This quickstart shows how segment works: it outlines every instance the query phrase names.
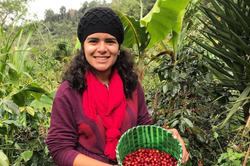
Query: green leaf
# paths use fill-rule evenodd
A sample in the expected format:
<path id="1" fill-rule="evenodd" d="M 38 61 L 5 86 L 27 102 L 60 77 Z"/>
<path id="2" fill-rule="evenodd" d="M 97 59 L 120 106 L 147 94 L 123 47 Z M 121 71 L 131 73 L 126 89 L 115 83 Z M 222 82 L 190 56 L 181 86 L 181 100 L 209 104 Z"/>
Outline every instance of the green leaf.
<path id="1" fill-rule="evenodd" d="M 150 42 L 147 48 L 150 48 L 156 44 L 160 42 L 168 36 L 170 32 L 174 30 L 177 34 L 181 32 L 181 28 L 180 23 L 182 22 L 181 18 L 183 17 L 179 16 L 184 12 L 185 8 L 190 0 L 157 0 L 151 11 L 142 19 L 140 20 L 143 25 L 147 27 L 147 31 L 151 34 L 151 38 Z"/>
<path id="2" fill-rule="evenodd" d="M 227 151 L 228 155 L 232 155 L 233 154 L 233 150 L 231 148 L 227 148 Z"/>
<path id="3" fill-rule="evenodd" d="M 19 74 L 23 72 L 24 72 L 25 68 L 25 63 L 26 57 L 28 53 L 31 49 L 32 48 L 27 48 L 28 44 L 30 41 L 30 39 L 35 28 L 34 27 L 30 27 L 29 24 L 25 26 L 23 27 L 27 27 L 28 26 L 29 31 L 26 34 L 25 32 L 26 38 L 23 38 L 22 34 L 23 34 L 24 29 L 21 30 L 21 32 L 18 37 L 19 37 L 18 40 L 15 53 L 13 58 L 13 62 L 12 62 L 15 66 Z M 18 49 L 20 44 L 22 44 L 21 49 L 21 50 Z"/>
<path id="4" fill-rule="evenodd" d="M 241 161 L 239 160 L 234 160 L 236 159 L 232 160 L 234 162 L 231 164 L 235 166 L 238 165 L 236 166 L 241 165 Z"/>
<path id="5" fill-rule="evenodd" d="M 239 153 L 235 152 L 234 155 L 236 158 L 236 159 L 240 159 L 244 156 L 246 155 L 243 153 Z"/>
<path id="6" fill-rule="evenodd" d="M 179 122 L 179 120 L 174 121 L 171 125 L 170 128 L 174 128 Z"/>
<path id="7" fill-rule="evenodd" d="M 183 50 L 184 40 L 187 35 L 186 32 L 187 34 L 188 24 L 180 33 L 179 30 L 180 28 L 177 26 L 182 26 L 182 22 L 179 21 L 182 21 L 185 13 L 186 12 L 182 11 L 180 16 L 183 18 L 178 18 L 177 21 L 178 19 L 176 26 L 175 26 L 173 31 L 177 34 L 174 37 L 173 35 L 169 42 L 169 44 L 173 42 L 173 40 L 174 40 L 178 47 L 177 48 L 177 52 L 180 51 L 182 48 Z M 174 29 L 177 28 L 177 30 Z M 176 51 L 174 51 L 175 52 L 176 54 Z M 177 44 L 176 42 L 177 40 Z"/>
<path id="8" fill-rule="evenodd" d="M 27 129 L 27 124 L 26 111 L 25 112 L 21 114 L 22 115 L 18 117 L 19 121 L 19 123 L 21 123 L 24 127 L 26 131 Z"/>
<path id="9" fill-rule="evenodd" d="M 132 48 L 136 45 L 138 50 L 142 51 L 143 50 L 146 48 L 150 40 L 150 36 L 148 32 L 146 32 L 146 27 L 141 24 L 140 21 L 138 21 L 133 17 L 128 16 L 121 12 L 116 10 L 113 10 L 117 13 L 121 20 L 123 24 L 124 30 L 124 40 L 122 45 L 125 47 Z"/>
<path id="10" fill-rule="evenodd" d="M 33 108 L 31 107 L 27 107 L 26 109 L 29 114 L 33 116 L 34 116 L 35 112 Z"/>
<path id="11" fill-rule="evenodd" d="M 13 125 L 18 127 L 22 127 L 22 125 L 16 120 L 3 120 L 2 122 L 9 125 Z"/>
<path id="12" fill-rule="evenodd" d="M 9 64 L 8 63 L 9 67 L 9 71 L 8 72 L 10 80 L 13 84 L 15 87 L 19 87 L 19 75 L 17 71 L 13 65 Z"/>
<path id="13" fill-rule="evenodd" d="M 173 72 L 172 70 L 172 78 L 175 82 L 178 78 L 179 76 L 179 71 L 178 70 L 174 70 Z"/>
<path id="14" fill-rule="evenodd" d="M 166 93 L 168 90 L 168 88 L 166 84 L 164 85 L 163 86 L 163 93 Z"/>
<path id="15" fill-rule="evenodd" d="M 229 120 L 235 113 L 244 101 L 249 94 L 250 92 L 250 84 L 249 87 L 248 85 L 242 93 L 241 93 L 236 102 L 230 110 L 230 111 L 227 116 L 225 120 L 223 120 L 222 125 L 221 123 L 220 128 L 223 128 Z"/>
<path id="16" fill-rule="evenodd" d="M 243 50 L 248 54 L 250 54 L 250 47 L 236 34 L 232 31 L 230 31 L 235 38 L 239 46 L 242 46 L 240 47 L 242 51 Z M 249 31 L 250 33 L 250 28 Z"/>
<path id="17" fill-rule="evenodd" d="M 25 162 L 26 162 L 32 157 L 33 153 L 33 151 L 28 150 L 22 153 L 21 154 L 21 155 Z"/>
<path id="18" fill-rule="evenodd" d="M 40 99 L 42 95 L 43 94 L 44 94 L 49 97 L 49 98 L 53 100 L 53 98 L 49 92 L 42 88 L 41 88 L 39 84 L 33 82 L 33 83 L 28 84 L 26 87 L 21 90 L 22 91 L 27 91 L 31 92 L 34 97 L 38 100 L 40 100 Z"/>
<path id="19" fill-rule="evenodd" d="M 222 153 L 224 154 L 221 154 L 220 158 L 218 159 L 218 163 L 220 163 L 220 162 L 228 157 L 226 153 Z"/>
<path id="20" fill-rule="evenodd" d="M 6 107 L 11 110 L 14 114 L 19 115 L 20 115 L 20 111 L 18 105 L 13 102 L 13 101 L 7 99 L 3 99 L 0 101 L 4 104 L 5 104 Z"/>
<path id="21" fill-rule="evenodd" d="M 181 118 L 181 122 L 179 124 L 180 131 L 183 133 L 185 132 L 185 124 L 186 124 Z"/>
<path id="22" fill-rule="evenodd" d="M 185 118 L 183 118 L 183 119 L 187 125 L 191 128 L 193 128 L 193 124 L 192 123 L 189 119 Z"/>
<path id="23" fill-rule="evenodd" d="M 227 85 L 233 87 L 235 86 L 235 81 L 227 76 L 223 74 L 217 70 L 208 65 L 205 65 L 216 77 Z"/>
<path id="24" fill-rule="evenodd" d="M 193 156 L 194 156 L 198 158 L 202 158 L 201 154 L 199 154 L 201 153 L 196 150 L 191 148 L 190 147 L 190 151 L 192 155 Z"/>
<path id="25" fill-rule="evenodd" d="M 230 31 L 228 31 L 225 35 L 225 31 L 220 33 L 220 28 L 215 29 L 217 30 L 213 29 L 213 31 L 217 31 L 217 34 L 210 33 L 208 32 L 204 32 L 211 37 L 213 37 L 215 39 L 220 41 L 220 43 L 223 43 L 228 45 L 228 47 L 232 47 L 234 52 L 236 51 L 233 49 L 237 48 L 241 49 L 243 48 L 241 44 L 240 46 L 240 44 L 235 42 L 236 40 L 232 40 L 231 38 L 231 34 L 229 34 L 234 32 Z M 241 39 L 237 39 L 240 40 L 241 40 L 242 43 L 242 40 Z M 215 44 L 214 44 L 215 46 L 217 45 Z M 218 34 L 219 33 L 221 34 Z"/>
<path id="26" fill-rule="evenodd" d="M 173 48 L 175 56 L 175 59 L 178 51 L 179 44 L 180 45 L 182 45 L 178 42 L 180 42 L 179 39 L 182 27 L 182 22 L 185 12 L 185 10 L 184 10 L 180 12 L 178 16 L 176 24 L 173 28 L 172 33 L 172 37 L 169 42 L 169 43 Z"/>
<path id="27" fill-rule="evenodd" d="M 202 142 L 206 142 L 204 135 L 201 133 L 197 133 L 199 134 L 195 134 L 195 135 L 198 140 Z"/>
<path id="28" fill-rule="evenodd" d="M 173 111 L 171 116 L 172 118 L 176 118 L 176 116 L 181 115 L 182 110 L 180 109 Z"/>
<path id="29" fill-rule="evenodd" d="M 12 96 L 11 97 L 11 98 L 13 101 L 14 102 L 19 106 L 21 106 L 19 107 L 25 106 L 25 100 L 30 98 L 30 92 L 26 91 L 20 91 L 18 92 Z"/>
<path id="30" fill-rule="evenodd" d="M 46 95 L 42 95 L 40 99 L 40 101 L 36 100 L 35 100 L 31 103 L 31 107 L 32 106 L 36 108 L 42 108 L 48 106 L 52 106 L 53 102 L 53 100 L 52 100 L 48 97 Z M 54 90 L 50 92 L 51 95 L 54 99 L 55 94 L 57 90 Z"/>
<path id="31" fill-rule="evenodd" d="M 179 86 L 174 86 L 172 89 L 172 94 L 171 94 L 173 98 L 179 91 Z M 178 85 L 179 85 L 179 84 L 178 83 Z"/>
<path id="32" fill-rule="evenodd" d="M 216 132 L 214 132 L 214 138 L 218 139 L 216 138 L 218 138 L 218 133 Z"/>
<path id="33" fill-rule="evenodd" d="M 32 80 L 33 80 L 32 76 L 28 73 L 27 72 L 23 72 L 23 74 L 24 74 L 30 78 Z"/>
<path id="34" fill-rule="evenodd" d="M 81 50 L 81 44 L 78 38 L 77 37 L 77 42 L 75 46 L 75 50 Z"/>
<path id="35" fill-rule="evenodd" d="M 245 31 L 246 35 L 247 33 L 248 38 L 250 38 L 250 30 L 249 26 L 250 26 L 249 24 L 250 18 L 246 16 L 244 12 L 235 5 L 237 4 L 231 3 L 233 9 L 235 14 L 237 17 L 237 18 L 241 24 L 241 25 Z"/>
<path id="36" fill-rule="evenodd" d="M 214 8 L 215 8 L 218 13 L 223 13 L 223 10 L 219 5 L 217 1 L 211 0 L 211 4 L 212 3 Z"/>
<path id="37" fill-rule="evenodd" d="M 9 162 L 8 157 L 4 154 L 2 150 L 0 150 L 0 166 L 9 166 Z"/>

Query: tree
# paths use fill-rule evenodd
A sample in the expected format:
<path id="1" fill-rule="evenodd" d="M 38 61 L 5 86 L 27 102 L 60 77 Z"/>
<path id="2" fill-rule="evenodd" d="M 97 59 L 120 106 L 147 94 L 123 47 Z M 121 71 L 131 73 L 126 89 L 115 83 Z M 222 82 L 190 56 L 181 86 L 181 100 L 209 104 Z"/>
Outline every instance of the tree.
<path id="1" fill-rule="evenodd" d="M 46 9 L 44 13 L 45 21 L 45 22 L 48 21 L 53 21 L 53 18 L 55 15 L 54 11 L 51 9 Z"/>
<path id="2" fill-rule="evenodd" d="M 66 11 L 65 5 L 64 7 L 63 5 L 60 9 L 60 12 L 62 19 L 65 19 Z"/>
<path id="3" fill-rule="evenodd" d="M 80 15 L 84 14 L 86 9 L 87 9 L 88 5 L 88 1 L 86 1 L 81 5 L 83 6 L 79 9 L 79 13 Z"/>
<path id="4" fill-rule="evenodd" d="M 71 19 L 75 17 L 77 10 L 74 9 L 70 9 L 68 10 L 69 16 Z"/>
<path id="5" fill-rule="evenodd" d="M 150 12 L 150 11 L 154 5 L 156 1 L 157 0 L 148 0 L 146 1 L 140 0 L 142 4 L 143 10 L 142 17 L 143 17 Z"/>
<path id="6" fill-rule="evenodd" d="M 33 1 L 31 0 L 1 0 L 0 3 L 0 25 L 3 29 L 4 28 L 9 24 L 11 25 L 17 19 L 19 15 L 27 12 L 28 10 L 27 6 L 30 1 Z"/>
<path id="7" fill-rule="evenodd" d="M 146 0 L 148 1 L 137 0 L 133 1 L 129 0 L 113 0 L 111 4 L 110 5 L 111 8 L 122 12 L 128 15 L 133 16 L 138 20 L 143 17 L 151 10 L 156 1 L 157 0 Z"/>
<path id="8" fill-rule="evenodd" d="M 140 2 L 136 1 L 138 0 L 133 1 L 127 0 L 113 0 L 110 6 L 112 8 L 126 14 L 130 16 L 134 16 L 138 21 L 140 18 Z"/>
<path id="9" fill-rule="evenodd" d="M 91 1 L 89 4 L 89 8 L 96 7 L 98 3 L 96 2 L 98 1 Z"/>

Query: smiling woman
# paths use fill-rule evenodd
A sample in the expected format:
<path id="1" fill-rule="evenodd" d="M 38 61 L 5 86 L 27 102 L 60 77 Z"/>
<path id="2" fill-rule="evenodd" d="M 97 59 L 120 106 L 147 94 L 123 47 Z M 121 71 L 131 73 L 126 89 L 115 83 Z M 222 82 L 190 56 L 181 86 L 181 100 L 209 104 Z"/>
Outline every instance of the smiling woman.
<path id="1" fill-rule="evenodd" d="M 79 166 L 91 165 L 96 166 L 100 166 L 117 165 L 116 154 L 115 149 L 122 134 L 131 128 L 140 125 L 151 125 L 152 123 L 147 110 L 144 94 L 134 68 L 135 65 L 128 52 L 121 47 L 124 39 L 124 31 L 122 22 L 116 13 L 111 9 L 107 7 L 96 7 L 89 10 L 80 20 L 78 27 L 77 34 L 81 45 L 81 49 L 71 63 L 55 96 L 52 110 L 50 130 L 47 136 L 46 143 L 55 163 L 60 166 L 66 166 L 70 165 Z M 182 143 L 182 150 L 186 152 L 184 142 L 181 138 L 176 130 L 173 135 Z"/>
<path id="2" fill-rule="evenodd" d="M 88 62 L 94 69 L 95 76 L 99 79 L 102 83 L 107 85 L 109 82 L 109 76 L 111 73 L 111 69 L 115 62 L 116 62 L 119 50 L 119 45 L 115 37 L 107 33 L 95 33 L 90 35 L 89 35 L 84 42 L 84 46 L 86 59 Z"/>

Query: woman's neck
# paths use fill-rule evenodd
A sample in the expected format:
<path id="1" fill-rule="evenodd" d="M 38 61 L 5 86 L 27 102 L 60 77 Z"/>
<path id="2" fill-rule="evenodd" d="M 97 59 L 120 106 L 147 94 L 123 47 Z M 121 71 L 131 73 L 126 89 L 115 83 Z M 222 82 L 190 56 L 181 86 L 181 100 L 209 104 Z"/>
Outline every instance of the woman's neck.
<path id="1" fill-rule="evenodd" d="M 95 70 L 95 75 L 100 82 L 106 85 L 108 85 L 110 80 L 111 73 L 111 69 L 110 72 L 105 71 L 105 72 L 98 71 L 97 73 Z"/>

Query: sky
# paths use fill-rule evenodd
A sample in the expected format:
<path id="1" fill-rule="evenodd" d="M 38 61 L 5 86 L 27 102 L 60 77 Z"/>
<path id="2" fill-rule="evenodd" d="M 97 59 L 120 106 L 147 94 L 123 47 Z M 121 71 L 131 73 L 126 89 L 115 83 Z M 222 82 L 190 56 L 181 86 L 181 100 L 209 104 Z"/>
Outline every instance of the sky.
<path id="1" fill-rule="evenodd" d="M 31 13 L 31 15 L 36 14 L 37 14 L 39 20 L 44 19 L 44 13 L 46 9 L 51 9 L 55 12 L 53 13 L 59 13 L 59 11 L 60 7 L 65 6 L 67 11 L 70 9 L 79 9 L 81 5 L 82 4 L 86 1 L 90 2 L 93 0 L 34 0 L 34 2 L 30 2 L 29 5 L 29 13 Z M 107 3 L 111 3 L 111 0 L 106 0 Z"/>

